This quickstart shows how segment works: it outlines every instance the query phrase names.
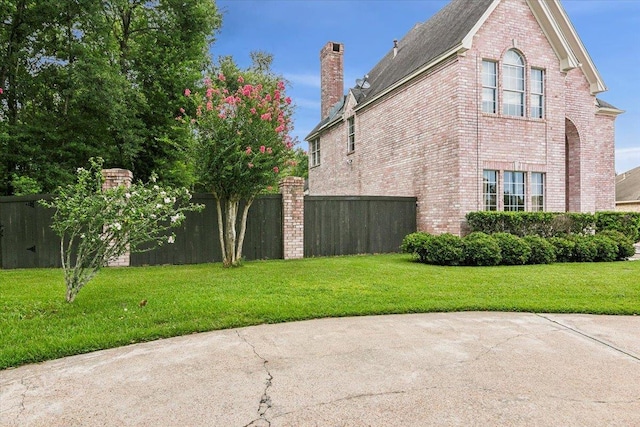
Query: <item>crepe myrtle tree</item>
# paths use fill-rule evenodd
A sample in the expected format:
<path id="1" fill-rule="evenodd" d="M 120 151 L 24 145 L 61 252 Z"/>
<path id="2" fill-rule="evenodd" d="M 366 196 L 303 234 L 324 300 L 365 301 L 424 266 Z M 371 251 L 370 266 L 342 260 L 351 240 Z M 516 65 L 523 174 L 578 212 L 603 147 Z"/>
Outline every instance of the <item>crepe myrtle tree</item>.
<path id="1" fill-rule="evenodd" d="M 172 228 L 179 226 L 185 218 L 185 211 L 201 210 L 202 206 L 188 203 L 192 195 L 185 189 L 164 188 L 157 185 L 153 176 L 149 184 L 136 183 L 128 187 L 124 186 L 103 190 L 102 158 L 91 159 L 89 169 L 81 168 L 77 170 L 76 182 L 60 189 L 53 201 L 40 201 L 43 205 L 55 209 L 52 228 L 61 238 L 60 252 L 66 287 L 66 300 L 71 303 L 79 292 L 109 261 L 114 260 L 129 251 L 134 252 L 148 251 L 166 243 L 174 243 L 176 234 L 167 232 Z"/>
<path id="2" fill-rule="evenodd" d="M 220 244 L 225 267 L 238 266 L 241 261 L 248 212 L 256 196 L 268 188 L 276 186 L 285 167 L 291 164 L 293 143 L 290 136 L 292 107 L 290 98 L 285 96 L 285 82 L 272 79 L 254 70 L 243 75 L 237 68 L 229 67 L 230 71 L 227 75 L 221 71 L 215 78 L 206 78 L 200 92 L 185 89 L 184 93 L 192 107 L 191 115 L 182 108 L 177 119 L 189 125 L 194 137 L 193 155 L 197 184 L 215 197 L 216 202 Z M 239 233 L 237 227 L 240 200 L 245 202 L 241 215 Z"/>

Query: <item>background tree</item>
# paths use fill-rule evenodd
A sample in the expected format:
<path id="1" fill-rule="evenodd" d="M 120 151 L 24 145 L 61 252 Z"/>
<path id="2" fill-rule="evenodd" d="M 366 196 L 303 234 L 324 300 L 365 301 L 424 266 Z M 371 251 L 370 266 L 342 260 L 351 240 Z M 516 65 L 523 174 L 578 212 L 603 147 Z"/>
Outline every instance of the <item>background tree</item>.
<path id="1" fill-rule="evenodd" d="M 216 200 L 219 234 L 224 266 L 237 266 L 241 260 L 248 211 L 255 197 L 270 186 L 276 186 L 284 169 L 292 157 L 293 142 L 290 137 L 292 108 L 290 98 L 285 96 L 285 84 L 270 72 L 269 62 L 255 63 L 249 70 L 240 71 L 230 58 L 222 58 L 214 78 L 205 80 L 204 87 L 197 94 L 185 89 L 185 95 L 194 99 L 193 113 L 188 117 L 178 118 L 190 124 L 194 137 L 193 155 L 197 184 L 203 189 L 213 194 Z M 240 231 L 236 232 L 240 200 L 246 201 L 239 221 Z"/>
<path id="2" fill-rule="evenodd" d="M 0 86 L 5 89 L 0 98 L 0 116 L 6 122 L 0 132 L 0 195 L 13 194 L 15 180 L 32 179 L 45 191 L 51 191 L 61 184 L 73 182 L 75 168 L 94 156 L 102 156 L 109 167 L 122 167 L 134 171 L 136 177 L 147 179 L 154 170 L 168 183 L 185 184 L 191 179 L 184 173 L 183 156 L 179 148 L 189 136 L 175 127 L 174 116 L 181 104 L 180 91 L 200 80 L 204 71 L 210 66 L 209 47 L 220 24 L 220 17 L 213 0 L 108 0 L 97 2 L 92 0 L 0 0 Z M 175 141 L 173 145 L 160 142 L 168 139 Z"/>

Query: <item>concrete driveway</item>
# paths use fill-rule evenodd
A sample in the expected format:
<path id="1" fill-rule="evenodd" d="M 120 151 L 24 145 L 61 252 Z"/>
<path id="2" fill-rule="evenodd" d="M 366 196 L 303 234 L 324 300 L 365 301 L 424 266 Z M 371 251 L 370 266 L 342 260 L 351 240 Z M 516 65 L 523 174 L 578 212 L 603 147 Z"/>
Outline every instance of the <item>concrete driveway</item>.
<path id="1" fill-rule="evenodd" d="M 0 371 L 0 426 L 442 426 L 640 426 L 640 317 L 466 312 L 325 319 L 197 334 L 135 345 Z"/>

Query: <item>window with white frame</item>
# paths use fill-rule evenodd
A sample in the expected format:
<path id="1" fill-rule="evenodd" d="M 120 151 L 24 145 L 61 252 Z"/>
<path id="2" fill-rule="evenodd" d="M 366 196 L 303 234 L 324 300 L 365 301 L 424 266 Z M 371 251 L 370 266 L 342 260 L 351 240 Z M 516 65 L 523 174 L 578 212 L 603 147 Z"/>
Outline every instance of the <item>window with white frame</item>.
<path id="1" fill-rule="evenodd" d="M 483 170 L 483 206 L 485 211 L 496 211 L 498 207 L 498 181 L 499 171 L 495 170 Z"/>
<path id="2" fill-rule="evenodd" d="M 353 116 L 349 118 L 348 119 L 348 150 L 347 150 L 349 153 L 354 151 L 355 149 L 355 121 Z"/>
<path id="3" fill-rule="evenodd" d="M 504 211 L 525 211 L 525 172 L 509 171 L 504 171 L 504 183 L 503 204 Z"/>
<path id="4" fill-rule="evenodd" d="M 530 83 L 531 89 L 530 100 L 531 98 L 530 114 L 532 118 L 544 118 L 544 70 L 532 68 L 531 71 L 531 81 Z"/>
<path id="5" fill-rule="evenodd" d="M 544 211 L 544 207 L 545 181 L 545 174 L 536 172 L 531 174 L 531 211 Z"/>
<path id="6" fill-rule="evenodd" d="M 497 110 L 497 63 L 493 61 L 483 60 L 482 63 L 482 83 L 483 87 L 482 94 L 482 111 L 486 113 L 496 114 Z"/>
<path id="7" fill-rule="evenodd" d="M 503 115 L 524 117 L 525 113 L 524 103 L 525 95 L 525 65 L 523 57 L 516 51 L 512 49 L 508 51 L 505 55 L 503 63 Z"/>
<path id="8" fill-rule="evenodd" d="M 309 156 L 310 166 L 313 167 L 320 165 L 320 138 L 316 138 L 309 143 Z"/>

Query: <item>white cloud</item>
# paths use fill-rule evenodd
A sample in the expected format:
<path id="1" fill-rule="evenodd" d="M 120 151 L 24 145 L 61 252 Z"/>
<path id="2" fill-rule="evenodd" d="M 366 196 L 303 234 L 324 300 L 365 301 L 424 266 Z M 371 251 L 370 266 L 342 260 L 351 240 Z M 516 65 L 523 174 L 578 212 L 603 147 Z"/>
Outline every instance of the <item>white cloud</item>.
<path id="1" fill-rule="evenodd" d="M 284 78 L 293 84 L 294 88 L 297 85 L 304 86 L 308 86 L 320 89 L 320 77 L 319 73 L 285 73 Z"/>
<path id="2" fill-rule="evenodd" d="M 319 113 L 321 106 L 321 104 L 319 100 L 315 100 L 306 98 L 301 98 L 295 97 L 297 98 L 293 98 L 293 102 L 296 107 L 316 110 Z"/>
<path id="3" fill-rule="evenodd" d="M 640 165 L 640 147 L 632 147 L 626 148 L 617 149 L 615 153 L 615 168 L 617 173 L 623 173 L 632 169 Z"/>

